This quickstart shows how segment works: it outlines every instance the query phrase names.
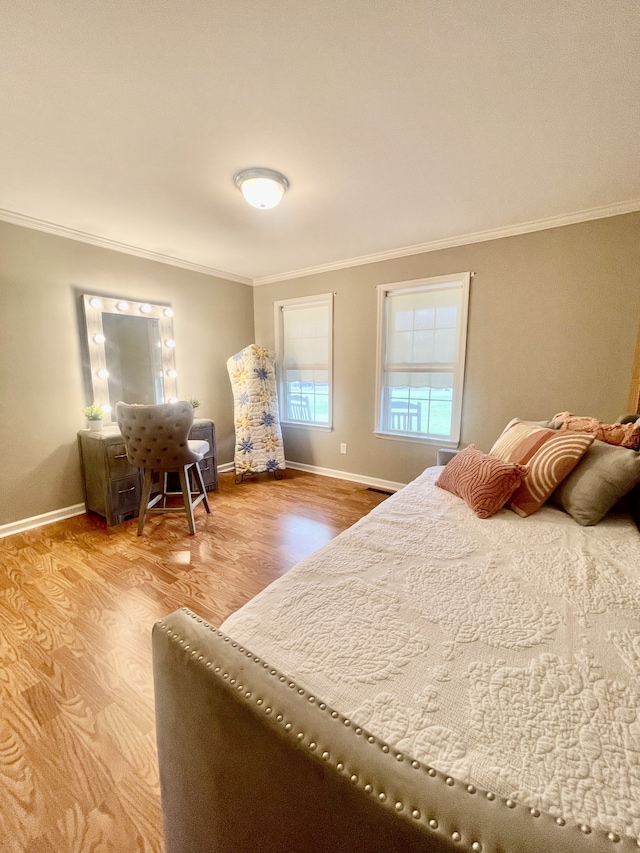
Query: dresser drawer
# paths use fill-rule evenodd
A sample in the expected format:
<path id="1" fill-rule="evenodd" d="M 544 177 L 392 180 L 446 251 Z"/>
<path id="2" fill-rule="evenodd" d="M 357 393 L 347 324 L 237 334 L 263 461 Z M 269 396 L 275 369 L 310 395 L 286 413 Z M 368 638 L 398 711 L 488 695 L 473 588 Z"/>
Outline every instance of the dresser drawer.
<path id="1" fill-rule="evenodd" d="M 110 477 L 123 477 L 132 474 L 138 470 L 136 466 L 132 466 L 127 459 L 126 451 L 124 443 L 120 444 L 111 444 L 106 449 L 106 454 Z"/>
<path id="2" fill-rule="evenodd" d="M 207 456 L 202 459 L 199 464 L 205 488 L 209 491 L 217 488 L 217 473 L 215 467 L 215 460 L 213 456 Z"/>
<path id="3" fill-rule="evenodd" d="M 111 504 L 112 511 L 114 515 L 118 515 L 139 509 L 141 495 L 141 483 L 139 473 L 135 474 L 115 480 L 112 480 L 109 486 L 110 490 Z"/>

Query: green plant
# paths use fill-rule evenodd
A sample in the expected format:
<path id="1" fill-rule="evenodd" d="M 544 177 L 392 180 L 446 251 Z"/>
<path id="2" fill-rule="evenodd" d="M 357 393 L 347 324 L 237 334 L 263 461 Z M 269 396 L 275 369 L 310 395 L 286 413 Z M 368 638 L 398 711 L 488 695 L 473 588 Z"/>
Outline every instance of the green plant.
<path id="1" fill-rule="evenodd" d="M 104 416 L 104 413 L 101 405 L 94 403 L 91 404 L 83 409 L 83 413 L 87 420 L 92 421 L 102 420 Z"/>
<path id="2" fill-rule="evenodd" d="M 194 410 L 195 410 L 201 405 L 200 401 L 196 398 L 188 398 L 188 402 L 190 403 Z"/>

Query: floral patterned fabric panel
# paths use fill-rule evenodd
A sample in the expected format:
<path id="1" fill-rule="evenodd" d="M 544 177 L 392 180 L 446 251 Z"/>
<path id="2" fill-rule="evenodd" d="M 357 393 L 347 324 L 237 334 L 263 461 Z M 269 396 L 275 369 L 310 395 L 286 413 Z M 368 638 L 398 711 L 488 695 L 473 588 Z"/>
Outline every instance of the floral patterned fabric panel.
<path id="1" fill-rule="evenodd" d="M 234 398 L 236 446 L 234 460 L 236 475 L 251 474 L 286 469 L 284 450 L 279 418 L 275 369 L 275 354 L 253 343 L 227 360 L 227 366 Z"/>

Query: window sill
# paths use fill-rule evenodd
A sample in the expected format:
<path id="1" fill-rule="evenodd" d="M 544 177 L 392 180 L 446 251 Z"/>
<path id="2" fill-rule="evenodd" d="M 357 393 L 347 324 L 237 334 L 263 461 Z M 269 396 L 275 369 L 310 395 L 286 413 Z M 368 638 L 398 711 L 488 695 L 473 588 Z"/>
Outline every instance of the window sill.
<path id="1" fill-rule="evenodd" d="M 332 432 L 334 427 L 317 424 L 294 421 L 288 421 L 280 420 L 281 427 L 294 428 L 299 428 L 324 432 Z"/>
<path id="2" fill-rule="evenodd" d="M 449 448 L 457 448 L 459 445 L 459 441 L 454 441 L 446 439 L 440 439 L 436 437 L 422 437 L 414 434 L 388 433 L 380 432 L 374 430 L 374 436 L 381 439 L 407 442 L 438 447 Z"/>

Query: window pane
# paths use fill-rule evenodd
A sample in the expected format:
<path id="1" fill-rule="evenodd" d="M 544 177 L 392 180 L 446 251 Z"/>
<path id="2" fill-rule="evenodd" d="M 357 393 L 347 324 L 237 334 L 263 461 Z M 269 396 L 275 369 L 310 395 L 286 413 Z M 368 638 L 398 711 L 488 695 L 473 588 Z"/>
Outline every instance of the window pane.
<path id="1" fill-rule="evenodd" d="M 413 329 L 413 311 L 409 310 L 399 311 L 395 314 L 393 327 L 395 331 L 407 331 Z"/>
<path id="2" fill-rule="evenodd" d="M 435 339 L 435 344 L 433 352 L 433 361 L 443 363 L 453 363 L 456 359 L 456 333 L 455 329 L 439 329 L 434 333 Z"/>
<path id="3" fill-rule="evenodd" d="M 407 332 L 398 332 L 392 335 L 389 341 L 390 345 L 389 360 L 395 363 L 407 363 L 411 362 L 411 358 L 413 345 L 413 331 Z"/>
<path id="4" fill-rule="evenodd" d="M 433 329 L 435 325 L 435 320 L 436 312 L 434 308 L 420 308 L 415 311 L 414 316 L 414 324 L 416 329 Z"/>
<path id="5" fill-rule="evenodd" d="M 303 422 L 329 424 L 329 408 L 328 383 L 300 382 L 286 382 L 286 419 Z"/>
<path id="6" fill-rule="evenodd" d="M 437 329 L 448 328 L 455 328 L 457 323 L 457 306 L 453 304 L 440 307 L 437 308 L 435 312 L 436 317 L 435 321 L 435 325 Z"/>
<path id="7" fill-rule="evenodd" d="M 431 363 L 435 360 L 435 334 L 433 330 L 427 331 L 416 331 L 413 336 L 413 346 L 410 360 L 413 363 Z"/>
<path id="8" fill-rule="evenodd" d="M 415 387 L 401 386 L 399 387 L 386 387 L 385 392 L 387 403 L 385 411 L 386 427 L 389 431 L 440 436 L 447 436 L 451 429 L 452 403 L 452 388 Z"/>

